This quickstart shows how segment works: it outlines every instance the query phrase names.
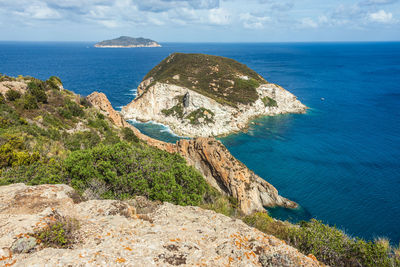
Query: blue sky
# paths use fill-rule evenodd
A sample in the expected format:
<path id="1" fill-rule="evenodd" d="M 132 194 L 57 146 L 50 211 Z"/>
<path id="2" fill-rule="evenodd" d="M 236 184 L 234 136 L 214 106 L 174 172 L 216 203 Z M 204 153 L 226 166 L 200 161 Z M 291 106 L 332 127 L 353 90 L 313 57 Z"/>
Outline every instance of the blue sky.
<path id="1" fill-rule="evenodd" d="M 347 41 L 377 41 L 400 40 L 400 0 L 232 0 L 89 0 L 1 0 L 0 21 L 0 40 L 63 41 L 98 41 L 125 35 L 136 37 L 143 36 L 162 42 L 262 42 Z"/>

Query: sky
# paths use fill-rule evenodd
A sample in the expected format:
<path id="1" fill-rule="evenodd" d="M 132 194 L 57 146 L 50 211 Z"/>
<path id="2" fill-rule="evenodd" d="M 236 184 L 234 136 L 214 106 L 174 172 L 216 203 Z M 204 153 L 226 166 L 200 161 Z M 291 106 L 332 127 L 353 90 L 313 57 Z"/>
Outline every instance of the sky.
<path id="1" fill-rule="evenodd" d="M 160 42 L 287 42 L 354 41 L 400 41 L 400 0 L 201 0 L 47 0 L 0 0 L 0 40 L 7 41 L 98 41 L 115 38 L 121 35 L 150 38 Z"/>

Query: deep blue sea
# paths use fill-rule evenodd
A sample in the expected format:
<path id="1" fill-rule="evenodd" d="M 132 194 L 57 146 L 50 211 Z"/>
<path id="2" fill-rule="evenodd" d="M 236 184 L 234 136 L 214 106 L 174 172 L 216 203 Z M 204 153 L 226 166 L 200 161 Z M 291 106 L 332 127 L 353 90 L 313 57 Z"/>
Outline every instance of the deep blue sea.
<path id="1" fill-rule="evenodd" d="M 133 99 L 136 87 L 147 72 L 165 57 L 174 52 L 198 52 L 229 57 L 246 64 L 262 75 L 269 81 L 279 84 L 296 95 L 305 104 L 310 107 L 307 114 L 285 115 L 257 119 L 257 124 L 251 126 L 248 132 L 228 136 L 221 140 L 235 156 L 262 177 L 274 185 L 282 195 L 298 202 L 302 207 L 298 210 L 273 209 L 269 211 L 275 217 L 295 221 L 314 217 L 332 225 L 336 225 L 350 234 L 370 239 L 380 236 L 389 237 L 394 244 L 400 242 L 400 43 L 334 43 L 210 44 L 167 43 L 161 48 L 111 49 L 92 49 L 93 43 L 28 43 L 0 42 L 0 72 L 12 76 L 23 74 L 45 79 L 52 75 L 60 76 L 67 89 L 86 95 L 96 90 L 106 93 L 115 108 L 128 104 Z M 167 141 L 173 141 L 177 138 L 169 133 L 164 126 L 140 123 L 139 128 L 148 134 Z"/>

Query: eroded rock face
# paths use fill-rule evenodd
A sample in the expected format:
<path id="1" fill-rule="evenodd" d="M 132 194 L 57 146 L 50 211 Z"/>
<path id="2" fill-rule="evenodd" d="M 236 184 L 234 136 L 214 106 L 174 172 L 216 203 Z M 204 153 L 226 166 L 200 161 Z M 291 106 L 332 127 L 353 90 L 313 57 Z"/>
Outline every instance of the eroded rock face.
<path id="1" fill-rule="evenodd" d="M 113 200 L 99 200 L 76 203 L 69 195 L 74 195 L 73 189 L 64 185 L 51 185 L 29 186 L 21 184 L 0 187 L 1 208 L 0 213 L 0 265 L 31 266 L 170 266 L 194 266 L 198 265 L 219 266 L 320 266 L 316 260 L 306 256 L 274 237 L 265 234 L 246 225 L 242 221 L 232 219 L 223 215 L 196 207 L 185 207 L 164 203 L 148 214 L 148 219 L 143 219 L 135 213 L 135 208 L 124 202 Z M 29 239 L 30 233 L 39 226 L 41 221 L 51 213 L 55 213 L 77 219 L 80 227 L 75 233 L 80 240 L 70 249 L 48 248 L 23 239 Z M 14 206 L 13 196 L 19 196 L 19 203 L 27 203 L 40 198 L 42 204 L 32 211 L 20 205 Z M 13 245 L 23 243 L 22 249 L 13 250 L 17 253 L 12 253 Z"/>
<path id="2" fill-rule="evenodd" d="M 156 82 L 155 84 L 151 85 L 152 78 L 144 80 L 138 88 L 138 96 L 129 104 L 121 109 L 121 114 L 126 120 L 133 119 L 140 121 L 155 121 L 170 126 L 173 132 L 181 136 L 196 137 L 209 137 L 225 135 L 230 133 L 239 131 L 247 127 L 250 120 L 256 117 L 267 115 L 274 115 L 286 113 L 304 113 L 307 107 L 300 102 L 295 96 L 286 90 L 279 86 L 271 83 L 263 84 L 257 88 L 258 99 L 254 102 L 247 105 L 239 104 L 235 107 L 228 105 L 223 105 L 211 98 L 184 87 L 170 84 Z M 197 111 L 200 120 L 194 122 L 191 118 L 190 114 Z M 213 116 L 208 118 L 209 114 L 200 114 L 199 110 L 206 111 Z M 185 97 L 190 93 L 190 98 Z M 181 103 L 183 98 L 185 103 Z M 273 101 L 269 104 L 270 99 Z"/>
<path id="3" fill-rule="evenodd" d="M 230 153 L 222 143 L 212 138 L 197 138 L 193 140 L 180 140 L 177 144 L 178 152 L 186 159 L 189 164 L 193 166 L 201 172 L 208 182 L 220 191 L 234 197 L 238 200 L 240 209 L 246 214 L 250 214 L 256 211 L 263 211 L 265 207 L 280 206 L 288 208 L 293 208 L 298 207 L 296 203 L 280 196 L 276 188 L 258 176 L 230 154 Z"/>
<path id="4" fill-rule="evenodd" d="M 130 127 L 140 139 L 146 142 L 150 145 L 172 153 L 178 153 L 184 157 L 188 164 L 196 168 L 212 186 L 221 192 L 234 197 L 238 199 L 241 211 L 245 214 L 250 214 L 255 211 L 264 211 L 264 207 L 283 206 L 281 207 L 296 208 L 297 204 L 279 195 L 277 189 L 255 174 L 242 163 L 232 156 L 223 144 L 213 138 L 197 138 L 193 140 L 181 140 L 176 144 L 166 143 L 149 137 L 143 134 L 137 129 L 122 119 L 121 115 L 113 109 L 107 97 L 102 93 L 93 92 L 88 98 L 92 105 L 97 107 L 108 115 L 113 122 L 124 127 Z"/>

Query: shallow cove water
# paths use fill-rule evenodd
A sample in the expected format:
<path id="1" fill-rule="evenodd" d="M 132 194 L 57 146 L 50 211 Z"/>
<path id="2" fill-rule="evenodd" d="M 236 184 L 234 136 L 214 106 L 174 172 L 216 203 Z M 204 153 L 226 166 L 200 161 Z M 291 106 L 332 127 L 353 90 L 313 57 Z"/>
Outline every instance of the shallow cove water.
<path id="1" fill-rule="evenodd" d="M 22 43 L 0 42 L 0 72 L 14 76 L 21 74 L 46 79 L 52 75 L 60 76 L 67 89 L 86 95 L 95 90 L 105 92 L 115 108 L 128 104 L 134 96 L 136 87 L 148 71 L 172 52 L 197 52 L 230 57 L 248 65 L 271 82 L 277 83 L 293 93 L 310 108 L 307 114 L 291 114 L 256 119 L 247 131 L 220 139 L 234 155 L 251 169 L 276 187 L 282 195 L 298 202 L 301 206 L 300 210 L 270 209 L 271 214 L 279 218 L 295 221 L 313 217 L 346 230 L 350 234 L 370 239 L 379 236 L 388 236 L 394 244 L 400 241 L 400 121 L 400 43 L 333 43 L 261 44 L 185 44 L 167 43 L 161 48 L 115 49 L 92 49 L 93 43 Z M 154 137 L 172 142 L 178 139 L 163 126 L 150 124 L 135 124 L 144 132 Z"/>

